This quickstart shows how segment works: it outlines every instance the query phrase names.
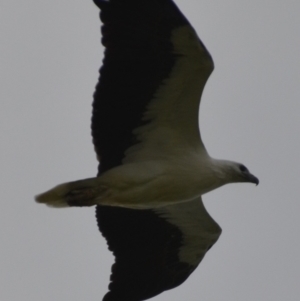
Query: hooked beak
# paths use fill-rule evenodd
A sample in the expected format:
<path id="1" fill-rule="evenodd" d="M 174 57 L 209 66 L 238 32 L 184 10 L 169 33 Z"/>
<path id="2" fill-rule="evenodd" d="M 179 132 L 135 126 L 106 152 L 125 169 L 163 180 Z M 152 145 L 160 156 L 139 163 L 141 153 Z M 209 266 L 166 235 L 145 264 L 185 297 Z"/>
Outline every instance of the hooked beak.
<path id="1" fill-rule="evenodd" d="M 249 173 L 247 176 L 247 182 L 253 183 L 256 184 L 256 187 L 259 183 L 259 179 L 253 175 Z"/>

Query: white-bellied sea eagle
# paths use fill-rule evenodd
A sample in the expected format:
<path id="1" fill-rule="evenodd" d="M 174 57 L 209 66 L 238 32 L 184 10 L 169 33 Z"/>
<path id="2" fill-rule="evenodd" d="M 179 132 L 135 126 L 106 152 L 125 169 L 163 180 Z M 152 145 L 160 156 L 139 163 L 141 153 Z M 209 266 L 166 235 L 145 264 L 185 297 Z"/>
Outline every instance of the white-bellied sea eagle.
<path id="1" fill-rule="evenodd" d="M 242 164 L 230 161 L 211 158 L 207 152 L 200 137 L 198 116 L 200 100 L 205 84 L 214 67 L 212 58 L 190 24 L 172 0 L 93 0 L 100 9 L 100 16 L 102 23 L 102 41 L 105 51 L 99 79 L 94 96 L 92 120 L 92 136 L 99 163 L 98 177 L 62 184 L 36 197 L 37 202 L 46 204 L 52 207 L 96 206 L 96 215 L 99 227 L 115 257 L 109 289 L 103 300 L 108 301 L 138 301 L 145 300 L 179 285 L 188 278 L 221 234 L 221 229 L 205 210 L 201 198 L 203 194 L 229 183 L 242 182 L 259 183 L 258 179 Z"/>

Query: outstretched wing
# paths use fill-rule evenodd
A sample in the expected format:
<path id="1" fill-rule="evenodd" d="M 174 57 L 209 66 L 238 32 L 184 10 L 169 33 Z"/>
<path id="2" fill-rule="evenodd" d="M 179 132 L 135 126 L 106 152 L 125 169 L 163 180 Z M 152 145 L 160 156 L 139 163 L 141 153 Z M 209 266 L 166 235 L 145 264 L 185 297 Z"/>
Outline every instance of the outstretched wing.
<path id="1" fill-rule="evenodd" d="M 166 290 L 176 287 L 186 280 L 195 269 L 203 258 L 208 249 L 216 242 L 221 232 L 220 228 L 209 215 L 203 205 L 201 198 L 190 202 L 161 208 L 157 210 L 132 210 L 98 206 L 96 214 L 100 230 L 106 238 L 110 249 L 117 259 L 112 267 L 111 281 L 108 292 L 103 300 L 108 301 L 126 300 L 131 301 L 136 301 L 148 299 Z"/>
<path id="2" fill-rule="evenodd" d="M 200 98 L 205 84 L 213 68 L 213 63 L 209 54 L 186 19 L 171 0 L 93 0 L 101 10 L 100 17 L 103 23 L 102 30 L 102 43 L 105 47 L 103 65 L 100 70 L 100 76 L 94 96 L 92 124 L 92 133 L 96 151 L 101 162 L 101 170 L 105 170 L 119 164 L 124 160 L 148 160 L 154 156 L 166 156 L 177 150 L 176 146 L 190 148 L 204 148 L 200 139 L 198 117 Z"/>

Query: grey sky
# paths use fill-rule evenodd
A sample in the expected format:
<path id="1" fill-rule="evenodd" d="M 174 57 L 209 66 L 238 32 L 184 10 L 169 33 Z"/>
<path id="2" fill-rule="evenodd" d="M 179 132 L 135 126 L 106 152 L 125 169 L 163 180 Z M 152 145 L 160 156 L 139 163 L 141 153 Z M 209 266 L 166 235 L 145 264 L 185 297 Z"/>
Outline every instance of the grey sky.
<path id="1" fill-rule="evenodd" d="M 113 258 L 107 250 L 106 243 L 97 230 L 94 209 L 51 209 L 34 203 L 34 195 L 62 182 L 95 176 L 97 167 L 90 136 L 90 120 L 92 96 L 102 58 L 98 12 L 92 1 L 66 0 L 41 1 L 29 0 L 25 1 L 2 1 L 0 12 L 0 104 L 0 162 L 1 200 L 0 223 L 0 299 L 9 301 L 100 300 L 106 291 Z M 178 5 L 191 22 L 213 57 L 216 68 L 208 82 L 202 100 L 200 121 L 203 140 L 210 154 L 215 157 L 243 162 L 260 180 L 259 187 L 243 184 L 229 185 L 203 196 L 207 209 L 224 230 L 221 238 L 207 255 L 194 274 L 181 287 L 156 297 L 156 301 L 232 300 L 297 301 L 300 294 L 299 190 L 300 118 L 299 90 L 300 76 L 300 50 L 299 1 L 272 1 L 176 0 Z"/>

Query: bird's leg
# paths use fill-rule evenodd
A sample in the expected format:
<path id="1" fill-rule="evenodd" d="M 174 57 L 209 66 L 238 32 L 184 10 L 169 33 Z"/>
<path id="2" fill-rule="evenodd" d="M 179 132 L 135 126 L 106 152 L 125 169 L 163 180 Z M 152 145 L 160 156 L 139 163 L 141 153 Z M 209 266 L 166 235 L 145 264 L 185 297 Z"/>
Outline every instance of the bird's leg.
<path id="1" fill-rule="evenodd" d="M 97 198 L 101 197 L 101 195 L 105 195 L 106 189 L 104 186 L 99 184 L 99 178 L 91 178 L 87 179 L 61 184 L 57 186 L 46 192 L 36 196 L 36 201 L 39 203 L 43 203 L 51 207 L 56 207 L 58 208 L 76 206 L 80 207 L 87 206 L 92 206 L 97 204 Z"/>

